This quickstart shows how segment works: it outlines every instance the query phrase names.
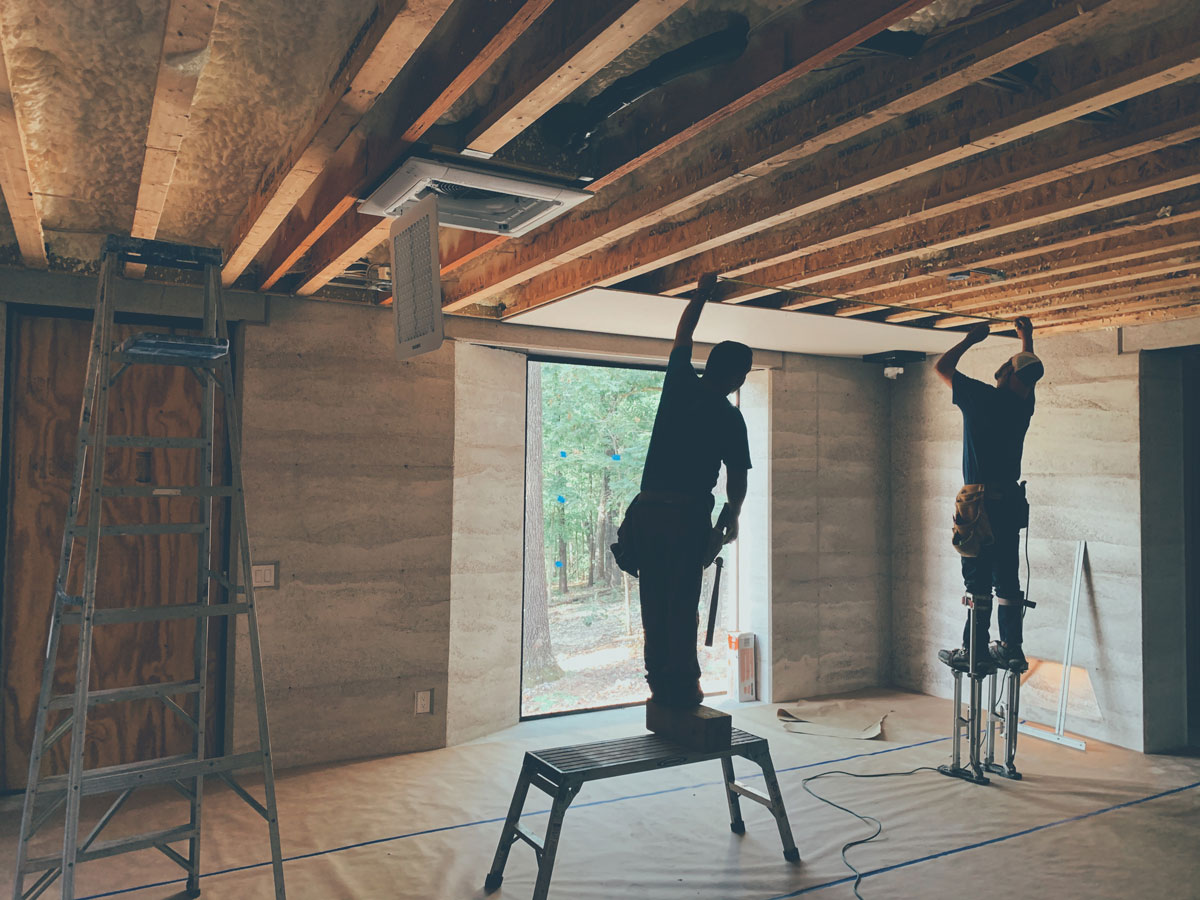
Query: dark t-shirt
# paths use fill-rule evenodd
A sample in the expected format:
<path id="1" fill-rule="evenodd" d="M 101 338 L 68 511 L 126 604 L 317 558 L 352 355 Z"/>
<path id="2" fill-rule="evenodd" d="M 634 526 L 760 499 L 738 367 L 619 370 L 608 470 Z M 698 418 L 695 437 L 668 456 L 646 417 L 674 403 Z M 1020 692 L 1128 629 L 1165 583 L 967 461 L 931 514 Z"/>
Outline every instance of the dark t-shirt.
<path id="1" fill-rule="evenodd" d="M 704 386 L 691 364 L 691 348 L 683 347 L 671 351 L 642 477 L 641 489 L 699 495 L 710 493 L 716 484 L 722 462 L 732 469 L 751 469 L 746 427 L 740 411 L 724 397 Z"/>
<path id="2" fill-rule="evenodd" d="M 963 458 L 963 476 L 965 484 L 994 483 L 1015 483 L 1020 478 L 1023 443 L 1034 409 L 1034 392 L 1024 399 L 1007 389 L 999 389 L 955 371 L 953 378 L 953 401 L 961 410 L 964 423 Z"/>

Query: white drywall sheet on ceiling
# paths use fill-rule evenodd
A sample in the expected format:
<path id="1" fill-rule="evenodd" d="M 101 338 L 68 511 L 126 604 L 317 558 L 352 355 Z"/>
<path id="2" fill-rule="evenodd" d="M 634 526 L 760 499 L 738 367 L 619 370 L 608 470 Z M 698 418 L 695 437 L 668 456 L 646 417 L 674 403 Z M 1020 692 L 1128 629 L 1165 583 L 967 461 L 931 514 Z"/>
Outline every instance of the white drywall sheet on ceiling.
<path id="1" fill-rule="evenodd" d="M 851 357 L 894 350 L 907 350 L 942 353 L 961 338 L 960 334 L 824 315 L 715 303 L 706 308 L 696 332 L 696 340 L 705 344 L 734 339 L 757 349 L 818 355 Z M 503 320 L 511 323 L 562 329 L 668 339 L 673 338 L 680 315 L 686 306 L 686 298 L 652 295 L 602 288 L 592 288 Z"/>

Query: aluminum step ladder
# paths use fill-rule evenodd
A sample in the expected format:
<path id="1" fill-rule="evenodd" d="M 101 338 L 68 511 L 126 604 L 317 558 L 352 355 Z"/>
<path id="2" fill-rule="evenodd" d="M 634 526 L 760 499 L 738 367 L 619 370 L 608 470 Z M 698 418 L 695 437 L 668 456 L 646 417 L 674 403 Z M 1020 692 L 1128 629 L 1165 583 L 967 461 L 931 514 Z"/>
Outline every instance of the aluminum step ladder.
<path id="1" fill-rule="evenodd" d="M 240 433 L 220 279 L 221 251 L 110 235 L 104 247 L 67 514 L 51 612 L 51 625 L 39 698 L 17 855 L 13 900 L 35 900 L 59 880 L 63 900 L 74 900 L 77 869 L 82 862 L 154 847 L 185 870 L 187 895 L 198 896 L 204 778 L 216 775 L 267 821 L 276 900 L 286 898 L 264 688 L 240 463 Z M 197 596 L 163 605 L 96 609 L 97 577 L 102 539 L 116 535 L 185 534 L 198 535 Z M 89 689 L 94 629 L 109 624 L 191 619 L 195 623 L 194 676 L 188 681 L 134 685 L 95 691 Z M 257 712 L 258 750 L 206 758 L 207 652 L 211 617 L 224 616 L 232 623 L 239 614 L 247 617 Z M 112 336 L 117 269 L 124 262 L 202 271 L 204 286 L 204 337 L 140 333 L 114 348 Z M 185 366 L 202 384 L 202 435 L 158 437 L 108 434 L 109 391 L 130 366 Z M 88 710 L 98 705 L 156 698 L 186 723 L 191 734 L 191 753 L 89 770 L 83 766 Z M 106 452 L 128 448 L 189 449 L 200 453 L 200 485 L 104 485 Z M 136 789 L 154 785 L 169 785 L 187 799 L 190 814 L 186 823 L 170 828 L 101 841 L 101 835 Z M 199 497 L 200 519 L 190 524 L 103 523 L 102 499 L 114 497 Z M 232 572 L 220 571 L 221 561 L 212 552 L 213 499 L 231 498 Z M 63 628 L 79 629 L 73 693 L 55 695 L 53 686 Z M 215 392 L 222 393 L 229 453 L 229 484 L 214 484 L 214 435 Z M 31 857 L 30 841 L 52 820 L 63 822 L 62 854 Z M 79 836 L 81 798 L 99 794 L 117 795 L 87 835 Z M 68 773 L 48 776 L 42 773 L 46 752 L 69 734 Z M 265 798 L 262 803 L 235 781 L 234 772 L 258 769 L 262 774 Z M 81 549 L 84 569 L 82 596 L 68 595 L 69 575 Z M 86 522 L 79 522 L 85 467 L 90 467 Z M 225 602 L 213 602 L 209 583 L 217 583 Z"/>

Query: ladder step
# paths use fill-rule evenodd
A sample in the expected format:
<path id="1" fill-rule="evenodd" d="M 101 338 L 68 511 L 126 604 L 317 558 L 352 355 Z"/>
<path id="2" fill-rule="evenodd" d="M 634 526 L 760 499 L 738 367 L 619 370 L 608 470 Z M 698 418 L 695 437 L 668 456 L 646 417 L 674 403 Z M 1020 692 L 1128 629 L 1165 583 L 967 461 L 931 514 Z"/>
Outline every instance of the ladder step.
<path id="1" fill-rule="evenodd" d="M 95 625 L 171 620 L 219 616 L 231 616 L 249 612 L 250 606 L 246 603 L 223 603 L 219 604 L 171 604 L 160 606 L 152 606 L 98 609 L 94 611 L 92 620 Z M 82 615 L 79 611 L 62 614 L 62 623 L 66 625 L 79 625 Z"/>
<path id="2" fill-rule="evenodd" d="M 197 680 L 190 681 L 136 685 L 104 690 L 88 692 L 88 707 L 104 704 L 185 694 L 194 694 L 199 692 L 200 684 Z M 48 708 L 52 710 L 74 708 L 74 695 L 65 694 L 52 697 Z"/>
<path id="3" fill-rule="evenodd" d="M 189 824 L 169 829 L 95 843 L 86 850 L 79 850 L 76 855 L 77 864 L 142 849 L 147 849 L 162 844 L 191 839 L 198 831 Z M 62 855 L 30 858 L 22 869 L 22 873 L 29 873 L 57 868 L 61 865 Z"/>
<path id="4" fill-rule="evenodd" d="M 204 448 L 209 444 L 204 437 L 160 437 L 137 435 L 109 435 L 105 441 L 106 447 L 167 448 Z M 97 443 L 95 435 L 88 435 L 87 445 L 93 445 Z"/>
<path id="5" fill-rule="evenodd" d="M 528 844 L 540 855 L 544 849 L 544 844 L 541 838 L 518 823 L 514 825 L 515 835 Z"/>
<path id="6" fill-rule="evenodd" d="M 153 785 L 252 768 L 262 764 L 263 756 L 259 751 L 205 759 L 184 755 L 87 770 L 83 773 L 81 793 L 85 796 Z M 38 785 L 37 794 L 39 799 L 51 799 L 67 790 L 69 775 L 63 774 L 46 777 Z"/>
<path id="7" fill-rule="evenodd" d="M 101 487 L 101 494 L 106 497 L 222 497 L 233 496 L 236 490 L 231 486 L 214 486 L 210 487 L 196 486 L 181 486 L 177 487 L 144 485 L 116 485 Z"/>
<path id="8" fill-rule="evenodd" d="M 125 524 L 101 526 L 100 533 L 101 537 L 132 535 L 150 535 L 203 533 L 210 527 L 204 523 L 168 523 L 164 524 Z M 72 530 L 76 534 L 86 534 L 87 526 L 77 526 Z"/>

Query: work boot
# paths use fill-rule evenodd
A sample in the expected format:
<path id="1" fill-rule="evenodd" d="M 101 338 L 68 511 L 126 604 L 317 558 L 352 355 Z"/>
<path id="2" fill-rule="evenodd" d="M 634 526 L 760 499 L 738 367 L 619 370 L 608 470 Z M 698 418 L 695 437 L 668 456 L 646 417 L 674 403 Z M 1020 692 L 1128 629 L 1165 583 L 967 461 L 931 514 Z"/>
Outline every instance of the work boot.
<path id="1" fill-rule="evenodd" d="M 1021 644 L 1007 644 L 1001 641 L 993 641 L 989 648 L 989 655 L 996 665 L 1017 673 L 1022 673 L 1028 670 L 1029 664 L 1022 651 Z"/>
<path id="2" fill-rule="evenodd" d="M 951 668 L 963 672 L 969 672 L 969 651 L 965 648 L 947 649 L 939 650 L 938 655 L 939 660 Z M 984 675 L 989 674 L 995 670 L 996 664 L 986 647 L 976 651 L 976 674 Z"/>
<path id="3" fill-rule="evenodd" d="M 698 678 L 693 687 L 669 689 L 652 690 L 650 700 L 661 706 L 685 709 L 701 705 L 704 699 L 704 694 Z"/>

